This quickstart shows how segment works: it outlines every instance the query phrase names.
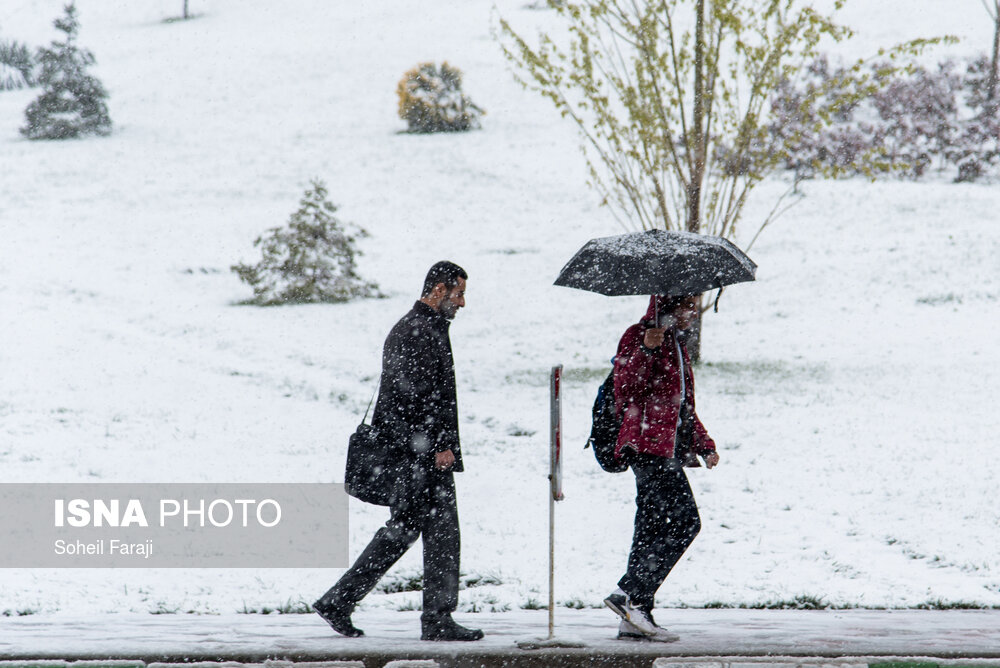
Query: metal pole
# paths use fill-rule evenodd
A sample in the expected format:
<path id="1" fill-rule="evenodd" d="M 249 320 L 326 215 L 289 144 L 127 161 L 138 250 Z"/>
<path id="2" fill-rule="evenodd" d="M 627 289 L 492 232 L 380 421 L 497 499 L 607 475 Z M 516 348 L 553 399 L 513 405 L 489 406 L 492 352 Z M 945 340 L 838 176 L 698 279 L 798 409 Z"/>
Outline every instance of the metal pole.
<path id="1" fill-rule="evenodd" d="M 548 639 L 554 639 L 554 610 L 555 606 L 554 591 L 554 536 L 555 502 L 563 498 L 561 487 L 561 398 L 560 392 L 562 365 L 552 367 L 550 387 L 550 482 L 549 505 L 549 613 L 548 618 L 549 628 Z"/>
<path id="2" fill-rule="evenodd" d="M 551 493 L 549 496 L 549 592 L 548 615 L 548 640 L 554 638 L 554 609 L 555 605 L 554 596 L 554 512 L 555 502 L 554 497 Z"/>

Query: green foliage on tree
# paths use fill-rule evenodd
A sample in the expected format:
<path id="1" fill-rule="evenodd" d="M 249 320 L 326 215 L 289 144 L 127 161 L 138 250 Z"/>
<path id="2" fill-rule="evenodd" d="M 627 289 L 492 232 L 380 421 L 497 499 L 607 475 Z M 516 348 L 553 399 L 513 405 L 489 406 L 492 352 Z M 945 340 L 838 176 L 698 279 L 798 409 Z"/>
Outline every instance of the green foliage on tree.
<path id="1" fill-rule="evenodd" d="M 37 56 L 42 68 L 37 82 L 43 87 L 43 93 L 26 108 L 26 126 L 19 131 L 29 139 L 69 139 L 91 134 L 109 135 L 112 127 L 106 104 L 107 94 L 99 80 L 87 73 L 87 68 L 95 63 L 95 58 L 90 52 L 77 46 L 76 40 L 79 27 L 75 4 L 65 5 L 65 16 L 54 21 L 55 27 L 65 35 L 64 41 L 54 40 L 48 48 L 40 48 Z"/>
<path id="2" fill-rule="evenodd" d="M 821 41 L 840 42 L 851 37 L 851 31 L 799 0 L 595 0 L 556 2 L 548 3 L 566 25 L 566 35 L 541 35 L 538 46 L 532 46 L 505 20 L 500 20 L 500 41 L 520 83 L 548 98 L 560 113 L 576 125 L 581 135 L 592 185 L 625 229 L 680 229 L 732 238 L 751 190 L 769 174 L 782 166 L 788 149 L 799 140 L 794 134 L 779 146 L 768 140 L 768 103 L 774 91 L 817 57 Z M 843 70 L 841 76 L 802 99 L 800 113 L 818 127 L 803 126 L 803 131 L 815 131 L 844 109 L 883 86 L 902 65 L 903 56 L 916 54 L 933 41 L 917 39 L 873 55 L 889 63 L 874 76 L 863 58 Z M 782 211 L 782 197 L 760 229 Z M 863 160 L 878 160 L 877 154 L 865 154 Z M 836 0 L 833 12 L 841 9 L 844 0 Z"/>
<path id="3" fill-rule="evenodd" d="M 254 297 L 250 302 L 261 306 L 299 303 L 344 302 L 357 298 L 382 296 L 376 284 L 362 280 L 356 272 L 356 257 L 361 254 L 355 247 L 356 239 L 368 236 L 365 230 L 356 226 L 343 224 L 333 215 L 337 209 L 327 198 L 327 189 L 321 180 L 314 179 L 299 203 L 299 207 L 290 217 L 287 227 L 270 229 L 267 235 L 256 238 L 254 246 L 262 249 L 262 259 L 254 265 L 240 264 L 231 267 L 241 280 L 253 288 Z"/>

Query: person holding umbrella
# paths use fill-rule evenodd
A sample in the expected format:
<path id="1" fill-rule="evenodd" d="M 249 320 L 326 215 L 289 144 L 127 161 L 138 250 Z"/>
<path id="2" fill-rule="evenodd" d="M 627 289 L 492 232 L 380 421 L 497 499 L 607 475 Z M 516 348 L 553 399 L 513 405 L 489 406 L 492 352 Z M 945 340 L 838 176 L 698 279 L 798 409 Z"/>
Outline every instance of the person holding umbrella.
<path id="1" fill-rule="evenodd" d="M 624 457 L 635 474 L 637 488 L 635 526 L 627 570 L 615 590 L 603 602 L 622 618 L 618 637 L 673 641 L 679 638 L 655 624 L 652 614 L 655 593 L 698 533 L 701 521 L 683 466 L 699 466 L 698 454 L 711 469 L 720 462 L 715 445 L 695 413 L 693 372 L 681 333 L 688 329 L 698 315 L 698 295 L 717 289 L 716 308 L 724 286 L 755 280 L 756 264 L 728 239 L 690 232 L 653 229 L 644 231 L 589 240 L 561 270 L 554 284 L 609 295 L 652 295 L 645 317 L 626 331 L 619 342 L 613 375 L 616 413 L 622 422 L 615 448 L 615 457 Z"/>
<path id="2" fill-rule="evenodd" d="M 698 509 L 683 467 L 700 465 L 696 456 L 701 455 L 710 470 L 720 462 L 716 447 L 695 412 L 693 372 L 681 334 L 697 317 L 697 298 L 693 296 L 652 296 L 645 317 L 626 331 L 620 341 L 615 360 L 614 381 L 616 411 L 622 419 L 615 455 L 626 458 L 635 475 L 637 492 L 633 540 L 626 573 L 619 581 L 617 590 L 604 599 L 605 604 L 622 618 L 618 637 L 646 637 L 667 642 L 679 639 L 655 623 L 652 612 L 656 592 L 701 529 Z"/>

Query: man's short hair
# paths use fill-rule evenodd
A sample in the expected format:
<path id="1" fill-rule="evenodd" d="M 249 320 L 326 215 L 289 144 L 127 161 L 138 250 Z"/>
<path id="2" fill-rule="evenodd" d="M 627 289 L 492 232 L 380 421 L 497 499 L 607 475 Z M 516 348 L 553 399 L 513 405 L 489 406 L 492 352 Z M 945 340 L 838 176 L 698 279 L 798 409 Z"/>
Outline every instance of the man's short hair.
<path id="1" fill-rule="evenodd" d="M 423 287 L 421 297 L 425 297 L 429 296 L 437 284 L 443 283 L 449 291 L 457 285 L 459 278 L 467 280 L 468 276 L 465 270 L 456 264 L 449 261 L 439 261 L 431 267 L 426 276 Z"/>

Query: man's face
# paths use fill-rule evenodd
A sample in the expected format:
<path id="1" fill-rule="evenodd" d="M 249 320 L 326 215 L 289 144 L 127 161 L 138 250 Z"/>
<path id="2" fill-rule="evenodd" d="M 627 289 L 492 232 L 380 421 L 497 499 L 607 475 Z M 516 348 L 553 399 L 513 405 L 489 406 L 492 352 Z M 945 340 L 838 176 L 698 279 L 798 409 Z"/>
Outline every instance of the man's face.
<path id="1" fill-rule="evenodd" d="M 441 302 L 439 308 L 439 312 L 447 319 L 452 320 L 459 309 L 465 306 L 465 300 L 466 280 L 459 277 L 456 284 L 445 296 Z"/>

